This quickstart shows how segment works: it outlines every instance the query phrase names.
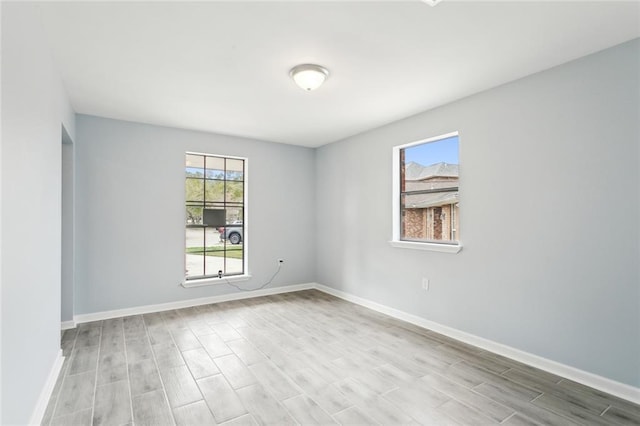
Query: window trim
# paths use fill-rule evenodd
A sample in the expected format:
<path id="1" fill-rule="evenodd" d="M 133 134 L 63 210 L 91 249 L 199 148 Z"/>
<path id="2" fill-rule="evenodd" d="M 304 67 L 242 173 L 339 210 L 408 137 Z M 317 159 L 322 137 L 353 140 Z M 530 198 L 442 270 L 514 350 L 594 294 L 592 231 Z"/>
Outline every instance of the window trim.
<path id="1" fill-rule="evenodd" d="M 249 202 L 248 204 L 249 196 L 249 159 L 246 157 L 206 153 L 186 150 L 183 155 L 198 155 L 240 160 L 244 160 L 244 169 L 243 180 L 244 184 L 243 199 L 243 267 L 244 274 L 224 276 L 221 279 L 214 276 L 205 276 L 198 278 L 187 279 L 186 273 L 184 273 L 180 285 L 186 288 L 197 287 L 220 284 L 224 284 L 225 280 L 229 282 L 247 281 L 252 277 L 249 269 Z M 183 271 L 186 271 L 186 232 L 183 243 Z M 186 208 L 182 219 L 183 227 L 186 222 Z M 186 200 L 186 189 L 184 189 L 183 196 L 183 204 Z M 184 165 L 182 171 L 182 178 L 184 181 Z"/>
<path id="2" fill-rule="evenodd" d="M 241 275 L 234 275 L 232 276 L 219 278 L 215 277 L 198 278 L 186 280 L 186 276 L 180 284 L 183 288 L 191 288 L 198 287 L 224 284 L 237 282 L 248 281 L 253 277 L 249 274 L 245 274 Z"/>
<path id="3" fill-rule="evenodd" d="M 456 136 L 459 137 L 459 132 L 456 131 L 393 147 L 392 156 L 392 220 L 392 236 L 389 243 L 392 247 L 449 253 L 457 253 L 461 251 L 463 246 L 460 240 L 455 242 L 415 241 L 400 240 L 400 155 L 400 151 L 403 149 Z"/>

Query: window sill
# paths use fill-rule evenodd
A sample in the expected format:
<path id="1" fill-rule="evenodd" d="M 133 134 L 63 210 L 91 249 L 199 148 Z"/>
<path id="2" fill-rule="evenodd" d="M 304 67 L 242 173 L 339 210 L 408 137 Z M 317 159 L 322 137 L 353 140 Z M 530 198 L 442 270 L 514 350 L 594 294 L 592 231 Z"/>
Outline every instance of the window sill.
<path id="1" fill-rule="evenodd" d="M 462 244 L 444 244 L 421 242 L 400 241 L 396 240 L 393 240 L 388 242 L 392 247 L 401 248 L 421 250 L 449 253 L 456 253 L 460 252 L 462 248 Z"/>
<path id="2" fill-rule="evenodd" d="M 199 279 L 188 280 L 184 280 L 180 285 L 185 288 L 190 288 L 206 286 L 217 285 L 229 283 L 247 281 L 251 279 L 251 275 L 246 274 L 244 275 L 238 275 L 229 277 L 225 277 L 221 278 L 214 277 Z"/>

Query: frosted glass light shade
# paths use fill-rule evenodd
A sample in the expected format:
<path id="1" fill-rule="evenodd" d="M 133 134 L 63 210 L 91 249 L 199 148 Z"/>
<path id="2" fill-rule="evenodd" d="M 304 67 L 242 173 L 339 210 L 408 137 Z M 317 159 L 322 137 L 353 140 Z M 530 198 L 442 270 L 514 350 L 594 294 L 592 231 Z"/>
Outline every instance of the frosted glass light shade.
<path id="1" fill-rule="evenodd" d="M 318 65 L 308 64 L 302 64 L 291 69 L 290 74 L 291 77 L 298 86 L 307 91 L 315 90 L 322 85 L 328 76 L 328 70 Z"/>

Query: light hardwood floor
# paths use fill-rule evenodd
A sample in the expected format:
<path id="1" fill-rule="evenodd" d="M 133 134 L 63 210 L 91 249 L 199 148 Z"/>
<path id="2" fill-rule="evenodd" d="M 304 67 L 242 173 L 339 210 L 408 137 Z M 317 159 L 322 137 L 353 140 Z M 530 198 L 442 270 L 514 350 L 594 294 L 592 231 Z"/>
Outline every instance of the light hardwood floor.
<path id="1" fill-rule="evenodd" d="M 197 425 L 314 424 L 543 425 L 591 425 L 640 424 L 640 406 L 629 402 L 344 301 L 312 290 L 82 324 L 62 334 L 62 346 L 66 359 L 43 420 L 44 425 Z"/>

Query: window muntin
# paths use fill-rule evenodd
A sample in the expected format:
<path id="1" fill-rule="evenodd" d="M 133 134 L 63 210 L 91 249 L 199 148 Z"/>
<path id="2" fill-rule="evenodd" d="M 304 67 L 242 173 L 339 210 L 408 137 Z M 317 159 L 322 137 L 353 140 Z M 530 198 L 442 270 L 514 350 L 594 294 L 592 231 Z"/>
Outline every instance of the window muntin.
<path id="1" fill-rule="evenodd" d="M 397 147 L 397 159 L 399 163 L 398 195 L 399 199 L 394 209 L 398 209 L 399 215 L 393 215 L 399 219 L 397 236 L 395 240 L 411 242 L 445 244 L 458 244 L 460 237 L 458 180 L 459 182 L 459 142 L 457 132 L 419 142 Z"/>
<path id="2" fill-rule="evenodd" d="M 245 274 L 246 262 L 245 242 L 246 236 L 245 228 L 246 172 L 246 159 L 195 153 L 186 153 L 185 158 L 185 270 L 186 280 L 209 278 L 213 277 L 241 275 Z"/>

